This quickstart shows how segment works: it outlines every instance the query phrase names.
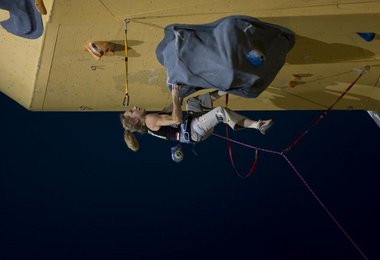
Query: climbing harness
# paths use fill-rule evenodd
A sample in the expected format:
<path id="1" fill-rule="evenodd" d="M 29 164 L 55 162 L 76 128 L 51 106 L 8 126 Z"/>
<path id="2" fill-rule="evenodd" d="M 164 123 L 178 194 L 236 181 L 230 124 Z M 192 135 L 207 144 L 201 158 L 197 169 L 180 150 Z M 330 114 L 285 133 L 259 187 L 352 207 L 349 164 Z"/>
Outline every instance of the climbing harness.
<path id="1" fill-rule="evenodd" d="M 180 125 L 179 128 L 179 138 L 177 145 L 173 147 L 171 147 L 171 157 L 173 161 L 178 163 L 179 162 L 183 160 L 184 156 L 184 152 L 182 146 L 182 144 L 191 144 L 193 145 L 192 150 L 195 155 L 197 155 L 197 154 L 194 149 L 194 147 L 196 143 L 195 142 L 191 140 L 191 137 L 190 130 L 191 132 L 190 125 L 192 118 L 193 117 L 188 114 Z"/>
<path id="2" fill-rule="evenodd" d="M 190 131 L 190 126 L 191 118 L 186 118 L 183 123 L 180 124 L 179 141 L 181 143 L 187 143 L 185 144 L 193 143 L 191 139 Z"/>

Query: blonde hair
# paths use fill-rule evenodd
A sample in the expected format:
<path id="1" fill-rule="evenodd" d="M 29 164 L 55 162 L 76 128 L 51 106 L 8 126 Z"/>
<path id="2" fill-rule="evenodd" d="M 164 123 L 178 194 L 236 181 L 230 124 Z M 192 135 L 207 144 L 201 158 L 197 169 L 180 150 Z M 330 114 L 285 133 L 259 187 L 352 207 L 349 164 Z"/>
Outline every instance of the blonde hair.
<path id="1" fill-rule="evenodd" d="M 129 149 L 135 152 L 137 152 L 138 151 L 140 146 L 138 141 L 134 135 L 133 133 L 128 130 L 125 130 L 124 133 L 124 140 L 127 145 Z"/>
<path id="2" fill-rule="evenodd" d="M 128 147 L 130 149 L 135 152 L 137 152 L 138 151 L 140 146 L 138 141 L 133 133 L 136 132 L 143 134 L 146 132 L 146 128 L 144 125 L 136 124 L 132 123 L 132 122 L 129 117 L 125 118 L 122 112 L 120 115 L 120 120 L 122 125 L 124 129 L 124 140 Z"/>

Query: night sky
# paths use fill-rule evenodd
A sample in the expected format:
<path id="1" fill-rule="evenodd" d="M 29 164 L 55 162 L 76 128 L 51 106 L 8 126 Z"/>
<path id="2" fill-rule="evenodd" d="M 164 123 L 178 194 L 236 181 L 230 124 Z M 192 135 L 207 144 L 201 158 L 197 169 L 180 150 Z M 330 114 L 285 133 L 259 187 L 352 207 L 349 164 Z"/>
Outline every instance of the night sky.
<path id="1" fill-rule="evenodd" d="M 206 141 L 195 146 L 196 156 L 191 150 L 191 146 L 185 147 L 185 160 L 180 163 L 171 162 L 170 147 L 176 145 L 150 136 L 138 136 L 141 146 L 139 153 L 131 152 L 124 143 L 118 112 L 29 112 L 0 92 L 0 259 L 245 259 L 363 259 L 333 222 L 281 156 L 260 152 L 256 171 L 247 179 L 238 178 L 231 165 L 225 140 L 212 136 Z M 380 130 L 365 111 L 333 111 L 292 150 L 287 155 L 316 193 L 369 259 L 380 259 L 379 244 L 380 175 L 379 164 Z M 253 111 L 244 113 L 254 119 L 274 118 L 277 124 L 264 136 L 254 130 L 244 130 L 231 133 L 231 138 L 252 145 L 280 151 L 313 122 L 322 111 Z M 255 151 L 239 145 L 233 145 L 235 160 L 242 174 L 248 171 Z M 217 126 L 216 133 L 224 135 L 224 126 Z"/>

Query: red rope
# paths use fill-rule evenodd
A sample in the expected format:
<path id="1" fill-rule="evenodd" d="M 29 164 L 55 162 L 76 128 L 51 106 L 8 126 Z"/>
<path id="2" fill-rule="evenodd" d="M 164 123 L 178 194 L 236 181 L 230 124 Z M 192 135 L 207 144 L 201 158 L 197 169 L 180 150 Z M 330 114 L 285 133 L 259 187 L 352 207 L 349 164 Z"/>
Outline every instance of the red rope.
<path id="1" fill-rule="evenodd" d="M 247 174 L 245 175 L 240 174 L 240 173 L 235 165 L 232 148 L 229 137 L 228 131 L 228 127 L 226 124 L 226 132 L 228 151 L 232 167 L 237 175 L 242 178 L 248 178 L 253 172 L 256 168 L 258 159 L 258 150 L 255 150 L 255 159 L 250 168 Z"/>
<path id="2" fill-rule="evenodd" d="M 287 152 L 291 150 L 295 145 L 299 143 L 310 130 L 319 124 L 338 102 L 338 100 L 339 102 L 355 84 L 360 78 L 366 69 L 367 70 L 368 70 L 367 66 L 359 75 L 347 88 L 336 100 L 333 104 L 318 117 L 311 125 L 311 126 L 301 133 L 288 147 L 283 150 L 283 152 Z"/>
<path id="3" fill-rule="evenodd" d="M 233 139 L 227 138 L 224 136 L 214 133 L 211 134 L 220 138 L 227 140 L 227 141 L 235 143 L 240 145 L 243 146 L 265 152 L 280 155 L 282 155 L 282 152 L 274 151 L 267 149 L 262 148 L 254 146 L 241 142 L 237 141 Z"/>
<path id="4" fill-rule="evenodd" d="M 257 162 L 257 158 L 258 151 L 261 151 L 274 154 L 281 155 L 287 162 L 291 167 L 301 181 L 308 190 L 332 220 L 339 229 L 350 242 L 359 253 L 365 260 L 368 260 L 367 256 L 364 253 L 354 241 L 348 233 L 342 226 L 330 211 L 316 194 L 300 173 L 295 167 L 293 163 L 289 160 L 283 152 L 280 152 L 261 148 L 246 144 L 229 138 L 228 136 L 226 137 L 213 133 L 213 135 L 228 141 L 228 145 L 231 142 L 256 150 L 256 158 L 248 174 L 242 176 L 237 170 L 234 163 L 233 158 L 230 153 L 231 162 L 236 174 L 240 177 L 245 178 L 249 177 L 254 170 L 256 166 Z"/>
<path id="5" fill-rule="evenodd" d="M 258 151 L 256 148 L 255 154 L 255 158 L 247 174 L 245 175 L 240 174 L 235 164 L 234 159 L 232 148 L 230 141 L 229 134 L 228 125 L 226 125 L 226 136 L 228 151 L 231 164 L 237 176 L 238 176 L 241 178 L 248 178 L 253 172 L 256 168 L 258 160 Z M 228 94 L 226 94 L 225 99 L 225 106 L 228 107 Z"/>
<path id="6" fill-rule="evenodd" d="M 228 126 L 226 126 L 226 137 L 214 133 L 212 134 L 216 136 L 227 140 L 229 154 L 232 165 L 236 173 L 239 177 L 246 178 L 250 176 L 255 169 L 257 164 L 259 150 L 265 152 L 281 155 L 287 162 L 291 167 L 298 177 L 316 200 L 339 229 L 345 236 L 364 259 L 368 260 L 367 256 L 364 253 L 355 242 L 330 211 L 324 204 L 316 194 L 300 173 L 286 156 L 284 153 L 289 151 L 291 149 L 313 128 L 320 123 L 320 122 L 332 109 L 336 104 L 354 85 L 357 82 L 364 72 L 364 71 L 369 69 L 369 67 L 365 67 L 358 76 L 330 107 L 326 110 L 315 120 L 311 126 L 302 133 L 285 149 L 281 152 L 261 148 L 253 146 L 230 139 L 228 135 Z M 256 150 L 255 160 L 252 165 L 247 175 L 241 175 L 236 168 L 233 157 L 232 150 L 230 141 Z M 228 93 L 226 96 L 226 107 L 228 104 Z"/>
<path id="7" fill-rule="evenodd" d="M 303 177 L 298 171 L 289 159 L 283 154 L 282 155 L 283 157 L 288 163 L 299 178 L 310 192 L 312 195 L 321 206 L 336 225 L 346 237 L 354 247 L 360 254 L 364 259 L 368 260 L 368 258 L 367 257 L 347 232 L 337 220 L 334 216 L 324 204 L 309 185 Z"/>

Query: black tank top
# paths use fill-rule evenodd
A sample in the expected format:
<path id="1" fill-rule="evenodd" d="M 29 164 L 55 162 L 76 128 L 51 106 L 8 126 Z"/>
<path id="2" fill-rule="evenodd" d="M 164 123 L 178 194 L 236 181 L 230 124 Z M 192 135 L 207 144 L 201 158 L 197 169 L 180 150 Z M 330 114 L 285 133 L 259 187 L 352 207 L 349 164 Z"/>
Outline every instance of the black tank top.
<path id="1" fill-rule="evenodd" d="M 176 141 L 178 140 L 177 138 L 179 135 L 180 129 L 179 125 L 173 125 L 169 126 L 162 126 L 156 131 L 154 131 L 150 129 L 147 127 L 148 131 L 148 133 L 159 138 L 172 141 Z M 159 114 L 169 114 L 171 113 L 163 112 L 159 112 Z"/>
<path id="2" fill-rule="evenodd" d="M 173 141 L 177 141 L 179 139 L 177 139 L 179 135 L 180 129 L 178 125 L 173 125 L 175 126 L 162 126 L 156 131 L 154 131 L 148 128 L 148 133 L 154 136 L 158 137 L 162 139 Z"/>

